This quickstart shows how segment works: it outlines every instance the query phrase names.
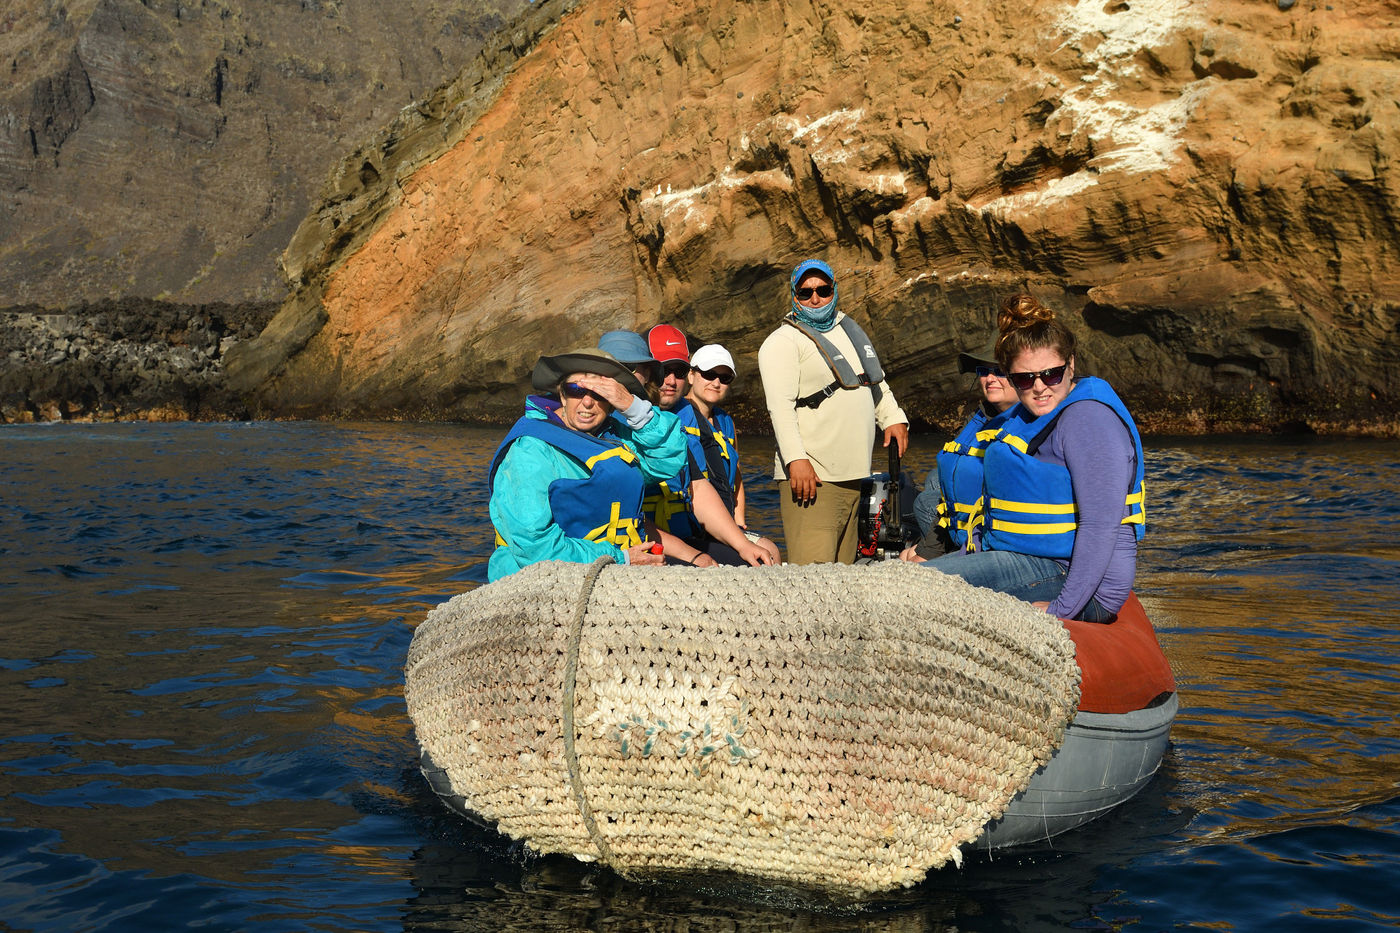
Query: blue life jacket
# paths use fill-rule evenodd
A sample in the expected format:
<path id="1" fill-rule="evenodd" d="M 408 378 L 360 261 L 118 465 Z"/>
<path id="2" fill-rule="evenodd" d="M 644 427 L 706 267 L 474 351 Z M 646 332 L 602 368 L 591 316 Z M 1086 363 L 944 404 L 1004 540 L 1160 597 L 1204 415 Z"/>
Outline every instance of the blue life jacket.
<path id="1" fill-rule="evenodd" d="M 983 522 L 983 459 L 986 446 L 1006 419 L 1009 409 L 989 418 L 980 404 L 971 419 L 954 439 L 945 444 L 935 458 L 941 494 L 937 514 L 937 525 L 958 548 L 967 547 L 970 532 Z"/>
<path id="2" fill-rule="evenodd" d="M 1128 429 L 1136 454 L 1136 475 L 1126 497 L 1123 524 L 1131 524 L 1139 541 L 1145 532 L 1144 458 L 1141 438 L 1131 415 L 1107 382 L 1091 376 L 1079 380 L 1069 395 L 1053 411 L 1028 422 L 1020 417 L 1009 417 L 985 447 L 984 467 L 985 527 L 981 537 L 984 550 L 1006 550 L 1040 557 L 1067 559 L 1072 553 L 1078 517 L 1069 470 L 1065 466 L 1036 459 L 1034 454 L 1054 428 L 1056 421 L 1070 405 L 1087 400 L 1100 402 L 1114 411 Z M 1025 413 L 1023 406 L 1011 411 Z"/>
<path id="3" fill-rule="evenodd" d="M 525 417 L 516 422 L 495 453 L 488 472 L 488 495 L 493 491 L 495 474 L 509 447 L 517 439 L 528 436 L 544 441 L 580 463 L 589 472 L 586 478 L 558 478 L 548 486 L 548 497 L 554 520 L 568 537 L 611 543 L 626 549 L 643 541 L 641 504 L 645 482 L 634 453 L 606 429 L 599 435 L 573 430 L 557 422 Z M 496 546 L 509 546 L 497 531 Z"/>
<path id="4" fill-rule="evenodd" d="M 646 486 L 642 509 L 645 517 L 655 523 L 658 528 L 685 539 L 692 539 L 701 533 L 701 529 L 690 508 L 691 497 L 689 490 L 691 471 L 687 470 L 669 480 Z"/>
<path id="5" fill-rule="evenodd" d="M 693 404 L 688 402 L 677 407 L 675 412 L 687 434 L 687 441 L 696 462 L 704 464 L 704 475 L 711 483 L 732 515 L 736 502 L 736 489 L 739 476 L 736 431 L 732 417 L 721 409 L 713 408 L 711 418 L 707 421 Z"/>

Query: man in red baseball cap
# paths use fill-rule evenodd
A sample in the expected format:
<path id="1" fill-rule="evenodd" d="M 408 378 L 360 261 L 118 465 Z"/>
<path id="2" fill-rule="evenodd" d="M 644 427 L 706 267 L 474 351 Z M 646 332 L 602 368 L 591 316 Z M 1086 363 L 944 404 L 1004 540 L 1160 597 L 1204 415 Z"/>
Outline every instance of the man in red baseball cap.
<path id="1" fill-rule="evenodd" d="M 679 329 L 671 325 L 659 324 L 648 330 L 647 339 L 651 355 L 661 366 L 658 406 L 664 410 L 672 410 L 688 390 L 688 377 L 690 369 L 688 345 L 685 337 Z"/>

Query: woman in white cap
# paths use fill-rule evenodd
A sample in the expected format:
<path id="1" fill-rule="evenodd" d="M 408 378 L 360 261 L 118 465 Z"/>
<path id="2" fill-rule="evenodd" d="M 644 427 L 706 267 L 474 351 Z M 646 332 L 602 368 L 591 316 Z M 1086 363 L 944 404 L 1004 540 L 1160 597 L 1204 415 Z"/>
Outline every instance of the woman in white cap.
<path id="1" fill-rule="evenodd" d="M 488 561 L 488 579 L 494 581 L 528 565 L 549 559 L 588 563 L 604 555 L 624 563 L 661 565 L 664 558 L 645 543 L 641 505 L 645 485 L 675 474 L 687 461 L 685 434 L 675 416 L 654 407 L 632 370 L 605 351 L 590 348 L 540 358 L 531 377 L 534 389 L 542 394 L 527 397 L 525 413 L 507 435 L 493 458 L 488 475 L 489 513 L 496 531 L 496 548 Z"/>
<path id="2" fill-rule="evenodd" d="M 691 354 L 687 395 L 674 409 L 686 431 L 694 461 L 702 466 L 704 478 L 692 477 L 691 504 L 699 529 L 688 542 L 722 563 L 738 565 L 774 564 L 780 562 L 781 556 L 775 544 L 766 538 L 749 535 L 745 527 L 745 497 L 737 446 L 737 434 L 733 418 L 718 405 L 727 395 L 736 376 L 736 368 L 731 354 L 719 344 L 706 344 Z M 706 484 L 713 489 L 713 496 L 700 487 Z"/>

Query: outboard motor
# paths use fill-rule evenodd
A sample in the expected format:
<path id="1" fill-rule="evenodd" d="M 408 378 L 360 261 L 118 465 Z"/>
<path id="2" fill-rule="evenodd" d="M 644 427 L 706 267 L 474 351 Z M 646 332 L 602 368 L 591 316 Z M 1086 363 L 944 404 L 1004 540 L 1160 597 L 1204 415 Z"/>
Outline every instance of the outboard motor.
<path id="1" fill-rule="evenodd" d="M 920 540 L 920 531 L 912 510 L 916 492 L 913 478 L 901 469 L 897 444 L 892 442 L 889 447 L 889 472 L 873 474 L 862 481 L 858 521 L 857 564 L 897 558 L 902 550 Z"/>

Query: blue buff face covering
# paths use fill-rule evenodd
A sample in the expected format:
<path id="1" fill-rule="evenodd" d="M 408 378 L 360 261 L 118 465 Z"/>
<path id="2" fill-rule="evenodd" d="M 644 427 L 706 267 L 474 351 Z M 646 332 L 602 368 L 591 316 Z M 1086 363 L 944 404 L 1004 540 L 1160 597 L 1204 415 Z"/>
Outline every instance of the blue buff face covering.
<path id="1" fill-rule="evenodd" d="M 789 292 L 794 317 L 801 323 L 821 332 L 829 331 L 834 324 L 839 294 L 836 288 L 834 272 L 826 263 L 818 260 L 808 260 L 799 264 L 792 273 Z M 799 282 L 811 272 L 816 272 L 826 277 L 833 290 L 831 298 L 827 304 L 815 309 L 804 306 L 796 300 L 795 292 Z"/>

